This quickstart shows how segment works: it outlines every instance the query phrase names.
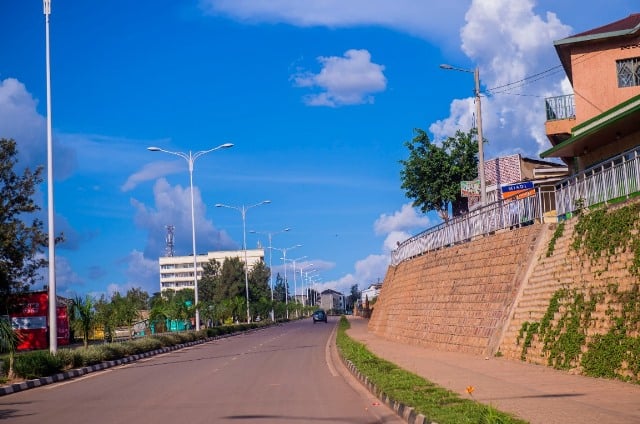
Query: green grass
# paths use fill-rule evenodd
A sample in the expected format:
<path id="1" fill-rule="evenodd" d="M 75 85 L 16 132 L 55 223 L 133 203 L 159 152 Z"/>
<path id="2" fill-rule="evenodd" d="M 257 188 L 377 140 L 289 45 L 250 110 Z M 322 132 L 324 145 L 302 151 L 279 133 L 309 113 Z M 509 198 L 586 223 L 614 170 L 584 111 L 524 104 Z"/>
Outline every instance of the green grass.
<path id="1" fill-rule="evenodd" d="M 340 322 L 337 337 L 337 346 L 342 356 L 349 361 L 379 389 L 392 399 L 405 405 L 413 407 L 416 412 L 424 415 L 430 422 L 434 421 L 440 424 L 523 424 L 527 422 L 499 411 L 493 407 L 477 402 L 470 398 L 462 398 L 456 393 L 438 386 L 387 361 L 376 356 L 366 349 L 364 345 L 350 338 L 345 332 L 349 327 L 349 321 L 343 316 Z"/>

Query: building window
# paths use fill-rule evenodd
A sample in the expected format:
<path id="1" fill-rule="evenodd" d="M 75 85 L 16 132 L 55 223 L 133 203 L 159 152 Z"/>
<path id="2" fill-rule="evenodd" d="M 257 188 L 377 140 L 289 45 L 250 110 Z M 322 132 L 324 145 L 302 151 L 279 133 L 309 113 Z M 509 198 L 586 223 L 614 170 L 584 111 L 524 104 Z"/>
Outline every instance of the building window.
<path id="1" fill-rule="evenodd" d="M 640 57 L 635 57 L 637 58 L 632 58 L 621 60 L 616 61 L 618 81 L 618 87 L 625 87 L 640 86 Z"/>

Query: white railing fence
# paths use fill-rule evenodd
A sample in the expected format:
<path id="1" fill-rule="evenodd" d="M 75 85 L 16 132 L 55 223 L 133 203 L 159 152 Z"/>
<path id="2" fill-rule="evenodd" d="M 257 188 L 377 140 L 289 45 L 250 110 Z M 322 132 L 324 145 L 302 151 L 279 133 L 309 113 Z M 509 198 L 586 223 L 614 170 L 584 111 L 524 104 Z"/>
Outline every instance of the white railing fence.
<path id="1" fill-rule="evenodd" d="M 470 212 L 463 216 L 451 219 L 447 222 L 426 230 L 402 242 L 391 254 L 391 265 L 395 266 L 403 261 L 436 249 L 472 240 L 473 238 L 494 232 L 498 230 L 529 224 L 541 219 L 542 215 L 543 197 L 537 189 L 536 195 L 529 197 L 508 202 L 498 201 Z"/>
<path id="2" fill-rule="evenodd" d="M 630 195 L 640 191 L 640 147 L 617 156 L 609 161 L 588 169 L 561 182 L 556 187 L 557 213 L 559 217 L 564 217 L 576 210 Z"/>
<path id="3" fill-rule="evenodd" d="M 640 146 L 564 180 L 553 187 L 538 187 L 534 196 L 507 202 L 498 201 L 426 230 L 402 242 L 391 254 L 391 265 L 395 266 L 406 260 L 434 250 L 471 240 L 476 237 L 485 235 L 503 229 L 510 228 L 535 222 L 544 222 L 545 216 L 554 220 L 567 219 L 575 210 L 629 196 L 640 191 Z"/>

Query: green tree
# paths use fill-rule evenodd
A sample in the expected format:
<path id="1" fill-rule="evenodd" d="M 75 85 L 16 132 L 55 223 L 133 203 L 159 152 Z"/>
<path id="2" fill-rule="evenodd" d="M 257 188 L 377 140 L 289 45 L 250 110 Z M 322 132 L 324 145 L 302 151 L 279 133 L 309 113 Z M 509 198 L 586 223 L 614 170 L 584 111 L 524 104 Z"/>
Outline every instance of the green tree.
<path id="1" fill-rule="evenodd" d="M 359 289 L 358 284 L 353 284 L 355 285 L 352 285 L 350 290 L 350 294 L 347 298 L 347 304 L 345 305 L 347 310 L 353 310 L 354 306 L 361 297 L 361 292 Z"/>
<path id="2" fill-rule="evenodd" d="M 198 282 L 198 288 L 199 302 L 213 302 L 217 298 L 216 291 L 221 285 L 221 270 L 222 266 L 221 263 L 214 259 L 212 259 L 201 265 L 203 269 L 201 278 Z"/>
<path id="3" fill-rule="evenodd" d="M 95 315 L 94 302 L 90 296 L 86 296 L 84 299 L 78 296 L 77 295 L 73 303 L 73 311 L 71 321 L 74 331 L 82 333 L 84 347 L 88 348 L 89 335 L 95 323 Z"/>
<path id="4" fill-rule="evenodd" d="M 450 218 L 450 209 L 454 217 L 468 211 L 467 199 L 461 196 L 460 189 L 460 182 L 476 179 L 478 175 L 477 166 L 477 159 L 478 147 L 475 141 L 477 130 L 472 128 L 468 133 L 458 130 L 454 137 L 449 137 L 439 146 L 431 142 L 426 132 L 420 129 L 414 129 L 415 137 L 404 145 L 409 149 L 409 159 L 399 161 L 403 166 L 401 173 L 402 188 L 405 192 L 408 198 L 413 199 L 413 206 L 419 207 L 422 212 L 436 211 L 445 222 Z"/>
<path id="5" fill-rule="evenodd" d="M 15 355 L 20 339 L 17 333 L 13 329 L 10 321 L 1 317 L 0 318 L 0 352 L 9 352 L 9 362 L 7 372 L 7 377 L 11 380 L 14 376 L 14 367 Z"/>
<path id="6" fill-rule="evenodd" d="M 269 284 L 270 270 L 262 260 L 255 263 L 248 274 L 249 292 L 251 302 L 257 302 L 266 299 L 270 299 L 271 296 Z"/>
<path id="7" fill-rule="evenodd" d="M 104 296 L 103 294 L 95 303 L 94 308 L 96 312 L 95 320 L 97 324 L 102 326 L 103 328 L 105 340 L 112 342 L 115 335 L 115 330 L 118 324 L 117 314 L 113 303 Z"/>
<path id="8" fill-rule="evenodd" d="M 17 162 L 17 148 L 14 140 L 1 138 L 0 143 L 0 299 L 6 299 L 9 294 L 26 290 L 38 280 L 38 270 L 47 265 L 47 261 L 42 254 L 48 243 L 48 236 L 43 230 L 43 222 L 36 218 L 27 223 L 28 217 L 41 209 L 32 199 L 36 188 L 42 181 L 42 167 L 37 167 L 34 172 L 27 168 L 23 171 L 22 175 L 18 175 L 15 169 Z"/>
<path id="9" fill-rule="evenodd" d="M 211 260 L 203 265 L 203 273 L 198 285 L 199 287 L 199 301 L 208 301 L 218 303 L 223 300 L 235 298 L 237 295 L 246 298 L 244 266 L 243 262 L 237 257 L 225 258 L 221 266 L 216 260 Z"/>
<path id="10" fill-rule="evenodd" d="M 286 291 L 284 278 L 278 273 L 275 280 L 274 287 L 274 300 L 285 303 L 286 301 L 285 295 Z"/>

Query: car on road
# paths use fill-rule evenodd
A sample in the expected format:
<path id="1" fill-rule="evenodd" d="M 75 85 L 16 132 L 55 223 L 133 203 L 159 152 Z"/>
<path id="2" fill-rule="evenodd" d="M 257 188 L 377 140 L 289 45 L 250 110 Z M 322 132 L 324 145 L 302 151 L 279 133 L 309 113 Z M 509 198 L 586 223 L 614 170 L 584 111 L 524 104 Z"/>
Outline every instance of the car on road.
<path id="1" fill-rule="evenodd" d="M 323 310 L 317 310 L 312 314 L 313 322 L 314 324 L 319 321 L 323 321 L 323 322 L 327 323 L 327 315 L 325 311 Z"/>

